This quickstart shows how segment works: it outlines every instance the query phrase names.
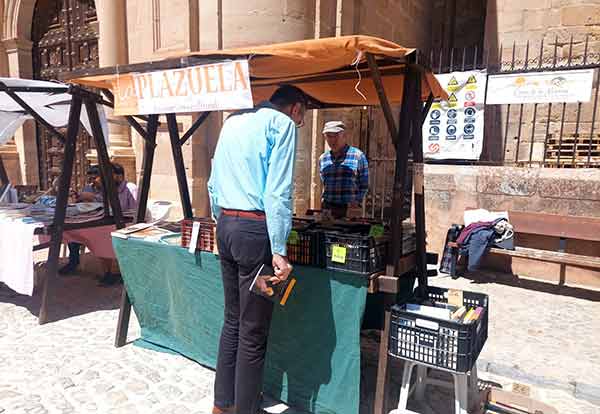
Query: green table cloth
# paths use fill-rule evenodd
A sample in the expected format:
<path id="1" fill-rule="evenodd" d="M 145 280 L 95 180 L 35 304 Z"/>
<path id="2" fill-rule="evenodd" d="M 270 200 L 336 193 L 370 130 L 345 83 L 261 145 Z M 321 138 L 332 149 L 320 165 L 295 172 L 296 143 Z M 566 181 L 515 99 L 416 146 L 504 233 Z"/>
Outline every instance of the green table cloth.
<path id="1" fill-rule="evenodd" d="M 296 266 L 292 275 L 299 280 L 285 307 L 276 305 L 269 338 L 263 390 L 266 394 L 299 409 L 319 414 L 358 414 L 360 393 L 360 332 L 367 294 L 366 281 L 359 276 L 317 268 Z M 181 354 L 213 369 L 216 365 L 219 338 L 223 319 L 224 297 L 218 256 L 204 252 L 195 255 L 178 246 L 132 239 L 113 238 L 113 244 L 127 291 L 141 327 L 141 346 L 149 345 Z"/>

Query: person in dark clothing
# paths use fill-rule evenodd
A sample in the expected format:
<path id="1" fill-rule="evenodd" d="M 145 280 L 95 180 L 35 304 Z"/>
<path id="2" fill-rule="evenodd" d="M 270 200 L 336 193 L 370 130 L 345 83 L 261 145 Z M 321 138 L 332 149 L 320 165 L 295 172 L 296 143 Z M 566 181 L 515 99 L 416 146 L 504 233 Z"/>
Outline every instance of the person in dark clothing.
<path id="1" fill-rule="evenodd" d="M 87 171 L 87 179 L 88 183 L 79 194 L 75 194 L 75 197 L 78 202 L 103 202 L 103 195 L 100 170 L 98 165 L 91 165 Z M 80 252 L 83 245 L 75 242 L 68 243 L 69 255 L 69 259 L 67 264 L 59 269 L 59 274 L 66 275 L 74 273 L 77 269 L 80 263 Z"/>
<path id="2" fill-rule="evenodd" d="M 281 86 L 269 100 L 250 110 L 241 111 L 230 116 L 223 125 L 215 153 L 208 187 L 213 217 L 217 220 L 217 243 L 220 257 L 225 299 L 224 323 L 220 340 L 215 382 L 213 414 L 255 414 L 259 413 L 264 364 L 273 303 L 267 299 L 248 290 L 261 264 L 272 264 L 276 279 L 286 280 L 292 268 L 287 259 L 286 244 L 291 228 L 292 208 L 293 174 L 298 127 L 302 125 L 306 107 L 306 99 L 301 90 L 292 86 Z M 261 280 L 259 286 L 264 292 L 267 288 Z"/>

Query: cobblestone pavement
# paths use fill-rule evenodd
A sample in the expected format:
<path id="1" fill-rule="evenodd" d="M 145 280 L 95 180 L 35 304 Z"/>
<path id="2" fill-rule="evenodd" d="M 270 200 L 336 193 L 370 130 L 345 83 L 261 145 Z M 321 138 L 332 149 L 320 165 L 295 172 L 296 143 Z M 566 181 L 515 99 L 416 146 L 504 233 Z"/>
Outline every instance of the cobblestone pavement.
<path id="1" fill-rule="evenodd" d="M 39 294 L 32 298 L 20 296 L 0 284 L 0 414 L 40 414 L 67 413 L 131 414 L 140 413 L 165 414 L 208 413 L 212 404 L 212 390 L 214 373 L 181 356 L 154 352 L 130 344 L 119 349 L 113 347 L 114 335 L 117 322 L 120 288 L 98 288 L 91 273 L 61 279 L 53 290 L 50 305 L 52 323 L 41 326 L 37 324 Z M 600 302 L 539 292 L 495 283 L 474 284 L 465 279 L 434 278 L 432 284 L 486 292 L 491 296 L 491 334 L 480 360 L 480 377 L 495 381 L 509 388 L 513 380 L 532 386 L 532 395 L 558 408 L 560 413 L 600 414 L 600 324 Z M 363 336 L 362 414 L 367 414 L 372 406 L 377 362 L 377 335 L 367 331 Z M 452 392 L 428 387 L 428 396 L 436 414 L 450 413 Z M 396 405 L 402 363 L 394 361 L 392 367 L 393 382 L 389 402 Z M 139 329 L 133 316 L 128 339 L 139 338 Z"/>

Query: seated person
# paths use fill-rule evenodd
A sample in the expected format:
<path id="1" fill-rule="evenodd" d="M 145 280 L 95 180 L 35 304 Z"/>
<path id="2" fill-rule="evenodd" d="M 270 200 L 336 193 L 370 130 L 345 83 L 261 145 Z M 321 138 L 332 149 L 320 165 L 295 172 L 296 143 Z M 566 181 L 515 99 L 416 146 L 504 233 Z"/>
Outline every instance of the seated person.
<path id="1" fill-rule="evenodd" d="M 113 177 L 116 183 L 118 196 L 122 211 L 129 211 L 136 210 L 138 205 L 137 198 L 137 187 L 136 185 L 125 180 L 124 168 L 119 163 L 112 163 L 113 171 Z"/>
<path id="2" fill-rule="evenodd" d="M 100 170 L 98 165 L 91 165 L 87 171 L 87 183 L 79 194 L 75 193 L 73 195 L 75 202 L 103 202 L 103 194 Z M 71 274 L 78 268 L 80 261 L 80 251 L 83 244 L 73 242 L 68 243 L 69 251 L 69 260 L 67 264 L 59 269 L 59 274 L 64 275 Z"/>
<path id="3" fill-rule="evenodd" d="M 138 205 L 137 198 L 137 187 L 136 185 L 125 180 L 125 174 L 123 166 L 117 163 L 112 163 L 113 177 L 115 183 L 120 205 L 123 212 L 127 211 L 136 210 Z M 104 274 L 100 280 L 99 285 L 104 286 L 110 286 L 118 283 L 122 283 L 122 279 L 119 272 L 112 272 L 113 268 L 118 268 L 118 266 L 115 259 L 105 258 L 101 258 Z"/>
<path id="4" fill-rule="evenodd" d="M 126 181 L 124 175 L 124 169 L 120 164 L 112 163 L 113 178 L 117 192 L 119 201 L 122 211 L 136 210 L 137 206 L 137 186 Z M 88 175 L 90 184 L 85 187 L 81 194 L 78 195 L 77 201 L 82 202 L 103 202 L 103 197 L 102 184 L 99 167 L 91 167 Z M 108 286 L 113 285 L 122 281 L 120 274 L 111 270 L 117 267 L 115 259 L 100 257 L 103 271 L 103 275 L 99 281 L 99 285 L 104 286 Z M 81 247 L 81 243 L 69 243 L 70 254 L 68 264 L 59 270 L 59 273 L 66 274 L 74 272 L 77 268 L 79 264 L 79 256 Z"/>

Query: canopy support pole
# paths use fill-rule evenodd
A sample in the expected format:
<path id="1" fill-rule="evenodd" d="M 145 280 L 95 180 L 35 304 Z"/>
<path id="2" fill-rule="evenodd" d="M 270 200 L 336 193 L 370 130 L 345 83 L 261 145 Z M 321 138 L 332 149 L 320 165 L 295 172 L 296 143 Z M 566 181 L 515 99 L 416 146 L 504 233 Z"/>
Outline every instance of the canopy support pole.
<path id="1" fill-rule="evenodd" d="M 370 70 L 372 79 L 374 83 L 377 92 L 381 107 L 383 111 L 391 138 L 393 143 L 396 145 L 399 138 L 391 108 L 385 91 L 379 68 L 374 57 L 371 53 L 367 53 L 366 56 Z"/>
<path id="2" fill-rule="evenodd" d="M 95 103 L 91 101 L 86 101 L 85 104 L 94 140 L 95 141 L 103 185 L 106 191 L 115 222 L 116 228 L 120 229 L 124 227 L 124 221 L 122 211 L 118 197 L 109 156 L 98 113 Z"/>
<path id="3" fill-rule="evenodd" d="M 408 178 L 409 151 L 412 147 L 414 160 L 422 166 L 423 158 L 421 136 L 421 127 L 423 118 L 420 100 L 420 73 L 411 64 L 407 68 L 404 83 L 404 90 L 398 128 L 395 125 L 391 109 L 378 69 L 376 61 L 372 55 L 367 55 L 372 77 L 396 152 L 396 162 L 391 222 L 392 240 L 390 251 L 388 255 L 387 274 L 393 276 L 399 275 L 403 236 L 402 221 L 406 218 L 403 213 L 403 207 L 405 203 L 405 185 Z M 384 300 L 385 315 L 383 329 L 381 335 L 379 354 L 374 410 L 374 414 L 384 414 L 388 412 L 386 405 L 389 386 L 389 364 L 388 347 L 391 315 L 389 307 L 395 302 L 396 296 L 386 294 Z M 418 175 L 415 180 L 415 193 L 420 187 L 420 198 L 415 194 L 416 223 L 417 263 L 417 273 L 421 291 L 426 288 L 427 283 L 424 223 L 424 201 L 423 196 L 422 169 L 414 172 Z"/>
<path id="4" fill-rule="evenodd" d="M 166 115 L 171 144 L 175 166 L 179 190 L 185 220 L 186 219 L 193 219 L 193 213 L 185 169 L 181 146 L 179 145 L 180 139 L 176 116 L 173 112 Z"/>
<path id="5" fill-rule="evenodd" d="M 422 111 L 421 116 L 422 120 L 421 122 L 421 126 L 423 125 L 425 121 L 433 103 L 434 98 L 432 93 L 430 93 Z"/>
<path id="6" fill-rule="evenodd" d="M 147 142 L 148 131 L 144 129 L 134 117 L 135 116 L 125 116 L 125 118 L 128 122 L 132 128 L 134 128 L 139 135 Z M 105 94 L 109 101 L 110 106 L 114 108 L 114 95 L 108 89 L 104 89 L 101 91 Z M 148 122 L 148 118 L 144 117 L 140 117 Z"/>
<path id="7" fill-rule="evenodd" d="M 411 82 L 415 87 L 412 98 L 412 105 L 415 117 L 412 120 L 411 144 L 413 155 L 414 181 L 414 203 L 416 235 L 416 260 L 419 284 L 418 285 L 418 296 L 424 299 L 427 295 L 428 278 L 427 273 L 426 238 L 425 208 L 424 189 L 424 162 L 422 133 L 423 115 L 423 106 L 421 100 L 421 76 L 416 67 L 410 65 L 407 77 L 410 78 Z"/>
<path id="8" fill-rule="evenodd" d="M 158 115 L 150 115 L 148 122 L 147 135 L 143 151 L 142 168 L 138 185 L 139 190 L 138 203 L 138 208 L 136 214 L 136 223 L 140 223 L 145 221 L 153 163 L 156 145 L 156 138 L 158 127 Z M 121 347 L 126 344 L 131 310 L 131 304 L 124 284 L 123 287 L 116 335 L 115 340 L 115 347 Z"/>
<path id="9" fill-rule="evenodd" d="M 398 276 L 398 263 L 401 256 L 402 244 L 402 209 L 404 180 L 406 176 L 408 151 L 408 125 L 407 121 L 409 114 L 407 103 L 407 97 L 408 77 L 405 77 L 403 102 L 400 116 L 399 127 L 396 128 L 390 104 L 387 97 L 376 60 L 371 54 L 367 54 L 367 60 L 371 70 L 371 74 L 386 121 L 392 142 L 397 154 L 393 197 L 392 220 L 392 244 L 388 252 L 388 262 L 386 273 L 391 276 Z M 395 301 L 396 295 L 389 293 L 384 295 L 383 301 L 384 309 L 384 324 L 381 332 L 374 406 L 374 414 L 387 414 L 387 396 L 389 392 L 389 363 L 388 346 L 390 329 L 389 324 L 391 316 L 389 308 Z"/>
<path id="10" fill-rule="evenodd" d="M 125 116 L 126 119 L 129 123 L 143 139 L 147 142 L 148 140 L 148 132 L 138 123 L 136 119 L 131 116 Z"/>
<path id="11" fill-rule="evenodd" d="M 182 146 L 196 131 L 203 123 L 211 113 L 212 112 L 205 112 L 196 119 L 196 120 L 188 130 L 181 138 L 178 145 Z"/>
<path id="12" fill-rule="evenodd" d="M 2 195 L 9 183 L 8 175 L 6 170 L 1 155 L 0 158 L 0 196 Z"/>
<path id="13" fill-rule="evenodd" d="M 80 117 L 82 106 L 82 100 L 80 96 L 73 95 L 71 104 L 67 131 L 64 150 L 64 157 L 62 169 L 59 179 L 59 185 L 54 215 L 53 225 L 53 229 L 46 268 L 46 273 L 43 282 L 41 304 L 38 319 L 40 325 L 48 322 L 48 292 L 51 278 L 53 282 L 57 274 L 58 262 L 63 233 L 66 211 L 76 149 L 76 140 L 79 129 Z"/>

